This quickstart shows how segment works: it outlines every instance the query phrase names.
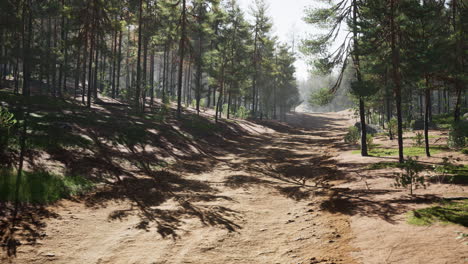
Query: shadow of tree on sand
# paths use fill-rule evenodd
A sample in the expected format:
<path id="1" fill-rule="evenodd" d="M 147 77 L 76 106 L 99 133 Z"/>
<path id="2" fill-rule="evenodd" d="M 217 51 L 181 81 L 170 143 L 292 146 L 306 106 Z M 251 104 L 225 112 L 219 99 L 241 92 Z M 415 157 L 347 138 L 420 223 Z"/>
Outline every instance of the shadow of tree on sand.
<path id="1" fill-rule="evenodd" d="M 334 188 L 331 196 L 320 204 L 320 209 L 334 213 L 340 213 L 348 215 L 357 215 L 371 217 L 378 217 L 390 223 L 395 223 L 395 216 L 400 215 L 410 210 L 412 204 L 430 204 L 441 199 L 441 197 L 433 195 L 416 195 L 412 196 L 404 195 L 396 198 L 384 199 L 376 199 L 376 196 L 383 195 L 393 192 L 400 192 L 400 190 L 360 190 L 344 188 L 342 189 Z"/>
<path id="2" fill-rule="evenodd" d="M 14 217 L 14 206 L 11 204 L 0 203 L 1 210 L 0 211 L 0 245 L 6 253 L 8 257 L 12 257 L 16 256 L 17 250 L 18 247 L 24 244 L 34 244 L 37 240 L 45 237 L 46 235 L 44 231 L 45 226 L 44 219 L 51 218 L 58 218 L 59 215 L 47 209 L 46 207 L 37 205 L 19 205 L 17 216 L 15 221 L 13 221 Z"/>
<path id="3" fill-rule="evenodd" d="M 192 217 L 198 218 L 203 225 L 215 226 L 226 229 L 230 231 L 235 231 L 242 227 L 234 222 L 239 218 L 239 213 L 223 206 L 214 206 L 203 204 L 205 202 L 210 202 L 218 200 L 230 200 L 231 198 L 217 194 L 219 191 L 203 181 L 189 179 L 185 179 L 173 173 L 166 171 L 161 171 L 156 173 L 154 178 L 148 177 L 143 178 L 128 177 L 108 186 L 101 190 L 86 198 L 86 202 L 87 206 L 94 207 L 105 206 L 110 201 L 127 200 L 131 202 L 130 208 L 123 210 L 119 210 L 112 212 L 109 216 L 110 220 L 121 220 L 134 213 L 140 217 L 140 223 L 135 227 L 141 229 L 150 230 L 153 226 L 159 234 L 163 237 L 171 236 L 174 240 L 179 236 L 177 232 L 182 223 L 182 219 Z M 170 209 L 162 209 L 157 207 L 167 202 L 171 204 Z"/>

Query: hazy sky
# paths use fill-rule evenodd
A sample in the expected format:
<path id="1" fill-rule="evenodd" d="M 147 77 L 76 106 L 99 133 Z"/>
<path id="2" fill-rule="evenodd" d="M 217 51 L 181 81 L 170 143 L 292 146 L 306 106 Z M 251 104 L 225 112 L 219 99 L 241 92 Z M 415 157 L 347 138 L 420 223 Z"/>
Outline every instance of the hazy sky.
<path id="1" fill-rule="evenodd" d="M 309 33 L 313 32 L 313 28 L 305 23 L 303 20 L 305 7 L 310 6 L 315 6 L 318 4 L 313 0 L 264 0 L 269 6 L 268 12 L 273 21 L 274 26 L 273 28 L 274 34 L 279 37 L 280 41 L 289 43 L 291 46 L 294 35 L 297 51 L 297 45 L 307 32 Z M 307 66 L 304 60 L 299 58 L 295 65 L 296 67 L 296 76 L 298 80 L 303 80 L 307 78 Z M 238 0 L 239 4 L 246 14 L 250 13 L 250 8 L 248 7 L 253 5 L 253 0 Z"/>

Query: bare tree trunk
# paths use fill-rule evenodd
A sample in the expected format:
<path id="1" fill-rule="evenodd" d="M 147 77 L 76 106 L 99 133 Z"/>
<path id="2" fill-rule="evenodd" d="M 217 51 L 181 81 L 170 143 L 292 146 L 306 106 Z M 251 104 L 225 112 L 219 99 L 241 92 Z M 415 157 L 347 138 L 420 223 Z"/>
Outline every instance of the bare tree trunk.
<path id="1" fill-rule="evenodd" d="M 113 44 L 112 59 L 112 75 L 111 79 L 112 79 L 111 83 L 112 89 L 112 98 L 115 98 L 116 96 L 116 72 L 117 48 L 117 36 L 118 34 L 117 29 L 115 32 Z"/>
<path id="2" fill-rule="evenodd" d="M 56 56 L 53 56 L 52 63 L 52 82 L 53 96 L 55 97 L 57 96 L 57 92 L 56 67 L 57 61 L 55 57 Z M 52 35 L 53 40 L 52 47 L 54 50 L 57 46 L 57 24 L 55 20 L 54 19 Z"/>
<path id="3" fill-rule="evenodd" d="M 147 91 L 147 61 L 148 41 L 146 35 L 144 38 L 143 57 L 143 63 L 142 82 L 142 112 L 146 111 L 145 110 L 146 99 Z"/>
<path id="4" fill-rule="evenodd" d="M 15 204 L 14 208 L 12 226 L 13 231 L 16 224 L 19 207 L 19 196 L 21 183 L 21 179 L 23 171 L 23 167 L 26 145 L 27 130 L 27 126 L 29 115 L 29 104 L 28 99 L 30 92 L 30 79 L 30 61 L 29 59 L 31 55 L 30 53 L 32 36 L 32 19 L 31 0 L 28 0 L 28 3 L 23 5 L 22 15 L 23 19 L 22 28 L 22 39 L 24 51 L 23 54 L 23 77 L 24 75 L 22 95 L 27 98 L 25 107 L 26 107 L 21 135 L 20 144 L 20 151 L 19 162 L 16 181 L 15 192 Z M 26 34 L 26 26 L 28 29 L 27 37 Z"/>
<path id="5" fill-rule="evenodd" d="M 182 6 L 181 27 L 181 32 L 179 48 L 179 53 L 180 51 L 179 58 L 179 63 L 178 82 L 178 86 L 177 93 L 178 91 L 177 100 L 177 117 L 179 118 L 181 117 L 182 107 L 181 103 L 182 97 L 182 80 L 183 68 L 185 52 L 186 22 L 186 0 L 182 0 Z"/>
<path id="6" fill-rule="evenodd" d="M 88 72 L 88 81 L 87 100 L 87 107 L 90 108 L 91 106 L 92 85 L 92 66 L 93 62 L 94 46 L 95 43 L 94 38 L 94 33 L 91 29 L 90 49 L 89 53 Z"/>
<path id="7" fill-rule="evenodd" d="M 168 52 L 167 43 L 165 43 L 164 48 L 163 69 L 163 73 L 162 96 L 162 102 L 165 103 L 166 101 L 167 80 L 167 72 L 168 56 Z"/>
<path id="8" fill-rule="evenodd" d="M 400 60 L 399 47 L 397 47 L 397 29 L 396 25 L 395 20 L 396 13 L 395 0 L 390 0 L 391 8 L 390 21 L 391 19 L 391 40 L 392 62 L 392 68 L 394 84 L 394 89 L 396 104 L 397 115 L 398 133 L 399 162 L 404 163 L 403 144 L 403 128 L 402 121 L 401 98 L 401 78 L 399 70 L 400 64 Z"/>
<path id="9" fill-rule="evenodd" d="M 425 150 L 427 157 L 430 157 L 429 138 L 429 132 L 428 134 L 429 128 L 429 119 L 430 99 L 430 95 L 429 80 L 427 76 L 426 75 L 426 80 L 425 99 L 425 105 L 424 124 L 424 128 L 425 146 Z"/>
<path id="10" fill-rule="evenodd" d="M 94 82 L 93 96 L 96 100 L 98 97 L 98 88 L 100 85 L 98 73 L 99 73 L 99 63 L 100 37 L 97 33 L 96 35 L 95 46 L 95 56 L 94 77 L 93 84 Z"/>
<path id="11" fill-rule="evenodd" d="M 89 32 L 85 32 L 84 41 L 83 60 L 82 80 L 82 103 L 85 104 L 86 85 L 86 71 L 87 67 L 88 43 L 88 36 Z"/>
<path id="12" fill-rule="evenodd" d="M 119 30 L 119 34 L 118 49 L 117 68 L 117 77 L 116 96 L 119 96 L 120 92 L 120 73 L 121 69 L 122 51 L 122 34 L 123 34 L 122 30 Z"/>
<path id="13" fill-rule="evenodd" d="M 152 107 L 154 103 L 154 84 L 155 60 L 155 52 L 154 48 L 151 49 L 150 62 L 150 107 Z"/>
<path id="14" fill-rule="evenodd" d="M 80 69 L 81 57 L 81 44 L 78 44 L 77 57 L 75 73 L 75 83 L 74 94 L 74 98 L 78 97 L 77 96 L 77 92 L 79 88 Z"/>
<path id="15" fill-rule="evenodd" d="M 141 94 L 141 59 L 142 37 L 142 22 L 143 4 L 143 0 L 139 1 L 138 23 L 138 40 L 137 61 L 137 77 L 136 81 L 135 98 L 135 107 L 136 111 L 139 111 Z"/>

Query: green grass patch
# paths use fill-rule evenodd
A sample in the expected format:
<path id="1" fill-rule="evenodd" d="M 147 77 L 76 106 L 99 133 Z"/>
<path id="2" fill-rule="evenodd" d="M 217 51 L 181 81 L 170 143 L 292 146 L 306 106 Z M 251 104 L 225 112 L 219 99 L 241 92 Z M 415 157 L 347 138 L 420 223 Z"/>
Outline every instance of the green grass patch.
<path id="1" fill-rule="evenodd" d="M 431 139 L 445 138 L 447 137 L 435 135 L 429 135 L 428 138 Z M 415 136 L 411 136 L 413 137 L 402 137 L 405 139 L 410 139 L 414 140 L 418 138 Z"/>
<path id="2" fill-rule="evenodd" d="M 461 153 L 464 154 L 468 155 L 468 148 L 465 148 L 461 150 Z"/>
<path id="3" fill-rule="evenodd" d="M 400 164 L 399 162 L 377 162 L 379 163 L 374 163 L 367 166 L 366 169 L 371 170 L 375 170 L 389 168 L 398 168 Z"/>
<path id="4" fill-rule="evenodd" d="M 22 202 L 36 204 L 47 204 L 59 200 L 59 199 L 82 194 L 92 189 L 94 185 L 91 181 L 79 176 L 63 176 L 54 174 L 44 171 L 34 171 L 30 172 L 25 172 L 22 174 L 19 194 L 19 201 Z M 15 196 L 17 173 L 15 170 L 7 169 L 0 169 L 0 201 L 6 202 L 15 200 Z"/>
<path id="5" fill-rule="evenodd" d="M 463 226 L 468 227 L 468 199 L 458 201 L 444 201 L 439 204 L 435 206 L 430 207 L 411 211 L 408 213 L 407 222 L 410 224 L 422 226 L 429 225 L 438 222 L 449 224 L 458 224 Z"/>
<path id="6" fill-rule="evenodd" d="M 380 157 L 387 156 L 397 156 L 398 154 L 398 149 L 382 148 L 374 148 L 369 151 L 369 154 L 372 156 Z M 404 155 L 407 156 L 421 156 L 425 155 L 425 148 L 423 147 L 405 147 L 404 150 Z M 445 150 L 447 150 L 447 148 L 442 146 L 431 146 L 430 149 L 431 154 L 436 154 L 441 152 Z M 351 154 L 360 154 L 360 150 L 355 150 L 351 152 L 353 153 Z"/>

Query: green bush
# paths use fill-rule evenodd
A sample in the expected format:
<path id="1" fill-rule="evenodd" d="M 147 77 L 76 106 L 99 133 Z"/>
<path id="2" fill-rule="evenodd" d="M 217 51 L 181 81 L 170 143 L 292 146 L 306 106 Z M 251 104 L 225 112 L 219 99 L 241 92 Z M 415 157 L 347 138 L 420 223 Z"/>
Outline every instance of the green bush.
<path id="1" fill-rule="evenodd" d="M 443 161 L 442 163 L 438 165 L 434 165 L 434 171 L 441 174 L 438 175 L 438 179 L 439 183 L 443 182 L 448 174 L 449 174 L 458 168 L 452 161 L 453 157 L 451 156 L 447 157 L 442 157 Z"/>
<path id="2" fill-rule="evenodd" d="M 41 204 L 53 202 L 66 197 L 83 194 L 93 188 L 93 183 L 85 178 L 78 176 L 63 176 L 54 174 L 44 171 L 33 171 L 31 172 L 23 172 L 20 185 L 19 194 L 19 201 L 36 204 Z M 0 201 L 6 202 L 15 200 L 15 196 L 17 173 L 15 170 L 7 169 L 0 169 Z"/>
<path id="3" fill-rule="evenodd" d="M 449 131 L 448 142 L 448 147 L 453 148 L 462 148 L 466 146 L 466 143 L 468 135 L 468 123 L 464 122 L 458 122 L 452 124 Z"/>
<path id="4" fill-rule="evenodd" d="M 374 145 L 373 144 L 373 136 L 370 134 L 366 134 L 366 139 L 367 147 L 369 151 L 373 149 Z"/>
<path id="5" fill-rule="evenodd" d="M 227 116 L 228 108 L 228 104 L 226 103 L 227 104 L 223 104 L 221 108 L 221 111 L 224 116 Z"/>
<path id="6" fill-rule="evenodd" d="M 422 132 L 417 132 L 414 138 L 414 144 L 415 146 L 419 146 L 419 147 L 423 145 L 423 141 L 424 137 Z"/>
<path id="7" fill-rule="evenodd" d="M 404 163 L 399 166 L 403 171 L 402 173 L 396 174 L 395 182 L 395 187 L 401 187 L 405 188 L 409 186 L 410 191 L 410 195 L 413 195 L 413 187 L 416 188 L 419 186 L 425 187 L 424 177 L 418 175 L 425 167 L 416 161 L 418 160 L 408 156 Z"/>
<path id="8" fill-rule="evenodd" d="M 350 126 L 347 133 L 344 137 L 344 142 L 347 143 L 351 144 L 355 144 L 359 141 L 360 135 L 358 128 L 354 126 Z"/>
<path id="9" fill-rule="evenodd" d="M 234 115 L 237 117 L 243 119 L 245 119 L 249 117 L 249 113 L 250 113 L 248 109 L 247 110 L 244 106 L 240 106 L 237 110 L 236 114 Z"/>
<path id="10" fill-rule="evenodd" d="M 0 151 L 4 150 L 8 147 L 12 131 L 11 131 L 17 123 L 17 121 L 14 117 L 13 113 L 10 113 L 7 109 L 0 106 Z"/>
<path id="11" fill-rule="evenodd" d="M 397 134 L 397 127 L 398 129 L 397 120 L 394 118 L 392 118 L 388 123 L 388 135 L 391 141 L 392 140 L 394 139 L 396 134 Z"/>

